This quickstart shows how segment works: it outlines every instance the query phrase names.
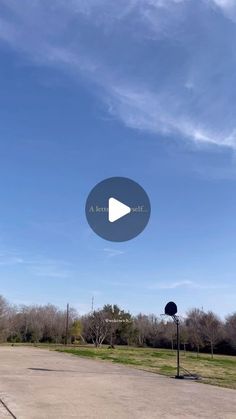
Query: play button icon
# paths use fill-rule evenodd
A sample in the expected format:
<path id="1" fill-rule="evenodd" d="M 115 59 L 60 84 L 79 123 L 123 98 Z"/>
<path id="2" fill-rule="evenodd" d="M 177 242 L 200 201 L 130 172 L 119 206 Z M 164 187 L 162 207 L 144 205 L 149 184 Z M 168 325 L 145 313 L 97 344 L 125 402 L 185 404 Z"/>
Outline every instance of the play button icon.
<path id="1" fill-rule="evenodd" d="M 143 188 L 137 183 L 130 179 L 121 177 L 113 177 L 104 180 L 96 185 L 91 191 L 87 199 L 85 209 L 87 221 L 94 232 L 106 240 L 120 242 L 129 240 L 140 234 L 144 229 L 149 221 L 151 209 L 149 199 Z"/>
<path id="2" fill-rule="evenodd" d="M 110 222 L 114 222 L 123 217 L 131 212 L 131 208 L 114 198 L 109 198 L 108 217 L 108 218 Z"/>

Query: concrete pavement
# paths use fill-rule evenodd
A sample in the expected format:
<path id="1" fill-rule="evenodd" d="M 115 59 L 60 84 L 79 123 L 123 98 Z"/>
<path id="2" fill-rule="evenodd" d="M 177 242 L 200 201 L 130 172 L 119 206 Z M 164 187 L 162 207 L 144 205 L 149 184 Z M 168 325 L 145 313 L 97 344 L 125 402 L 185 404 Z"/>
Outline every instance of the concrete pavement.
<path id="1" fill-rule="evenodd" d="M 68 419 L 72 418 L 91 419 L 129 419 L 133 418 L 138 419 L 158 418 L 163 419 L 206 418 L 219 419 L 236 419 L 236 391 L 182 380 L 177 380 L 111 363 L 80 358 L 70 355 L 47 350 L 27 347 L 0 347 L 0 398 L 12 413 L 7 412 L 6 408 L 0 403 L 0 418 L 35 419 Z"/>

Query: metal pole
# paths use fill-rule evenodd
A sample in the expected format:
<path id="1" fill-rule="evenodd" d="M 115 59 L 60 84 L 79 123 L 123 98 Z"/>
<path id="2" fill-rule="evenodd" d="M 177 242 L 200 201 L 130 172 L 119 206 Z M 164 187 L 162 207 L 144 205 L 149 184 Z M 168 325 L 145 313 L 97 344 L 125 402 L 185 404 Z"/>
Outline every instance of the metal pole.
<path id="1" fill-rule="evenodd" d="M 65 341 L 65 345 L 67 345 L 68 341 L 69 324 L 69 303 L 67 303 L 66 319 L 66 332 Z"/>
<path id="2" fill-rule="evenodd" d="M 179 371 L 180 373 L 180 344 L 179 327 L 179 320 L 177 317 L 176 321 L 177 329 L 177 378 L 181 377 L 180 376 Z"/>

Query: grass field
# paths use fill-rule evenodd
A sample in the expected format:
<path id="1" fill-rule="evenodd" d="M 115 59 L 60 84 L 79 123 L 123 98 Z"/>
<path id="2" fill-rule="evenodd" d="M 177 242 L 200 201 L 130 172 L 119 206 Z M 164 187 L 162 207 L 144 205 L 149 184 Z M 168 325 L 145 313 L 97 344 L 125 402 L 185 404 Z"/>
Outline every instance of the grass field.
<path id="1" fill-rule="evenodd" d="M 152 372 L 169 376 L 174 376 L 176 373 L 176 352 L 169 350 L 142 348 L 137 348 L 117 347 L 114 349 L 108 349 L 104 347 L 96 349 L 97 348 L 89 347 L 67 348 L 57 348 L 56 351 L 64 352 L 82 357 L 98 359 L 126 365 Z M 197 374 L 201 377 L 200 382 L 236 389 L 236 357 L 231 356 L 215 355 L 213 359 L 207 354 L 200 354 L 198 358 L 195 353 L 189 352 L 181 352 L 180 359 L 181 366 L 192 373 Z"/>

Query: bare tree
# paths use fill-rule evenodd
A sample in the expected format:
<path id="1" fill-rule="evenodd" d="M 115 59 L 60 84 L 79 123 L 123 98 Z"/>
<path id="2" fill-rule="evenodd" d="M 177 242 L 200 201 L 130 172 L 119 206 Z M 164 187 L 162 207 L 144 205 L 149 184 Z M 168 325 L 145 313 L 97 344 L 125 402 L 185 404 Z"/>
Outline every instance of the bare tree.
<path id="1" fill-rule="evenodd" d="M 150 322 L 148 316 L 141 313 L 137 315 L 135 319 L 135 327 L 137 331 L 137 342 L 139 346 L 144 346 L 145 342 L 146 344 L 147 337 L 150 331 Z"/>
<path id="2" fill-rule="evenodd" d="M 174 347 L 174 343 L 176 339 L 176 326 L 173 321 L 168 321 L 165 325 L 165 336 L 167 340 L 171 343 L 171 348 L 173 351 Z"/>
<path id="3" fill-rule="evenodd" d="M 88 323 L 89 333 L 93 343 L 94 343 L 95 347 L 100 347 L 108 335 L 109 327 L 106 316 L 106 313 L 102 310 L 98 310 L 93 312 L 89 317 L 88 315 Z"/>
<path id="4" fill-rule="evenodd" d="M 213 312 L 209 311 L 210 312 L 204 313 L 202 315 L 200 321 L 203 338 L 204 340 L 210 344 L 211 352 L 211 356 L 213 359 L 215 345 L 217 344 L 222 336 L 222 325 L 220 320 L 219 319 Z"/>
<path id="5" fill-rule="evenodd" d="M 188 329 L 185 322 L 183 322 L 181 323 L 180 332 L 180 341 L 183 345 L 184 351 L 184 356 L 186 353 L 186 345 L 187 345 L 189 340 L 189 336 Z"/>
<path id="6" fill-rule="evenodd" d="M 162 331 L 161 327 L 161 323 L 156 315 L 152 314 L 151 313 L 148 317 L 149 326 L 148 327 L 146 334 L 146 341 L 147 345 L 149 345 L 153 347 L 155 347 L 159 346 L 160 340 L 161 331 Z"/>
<path id="7" fill-rule="evenodd" d="M 22 306 L 15 308 L 11 313 L 9 321 L 9 327 L 8 340 L 13 341 L 32 342 L 36 343 L 38 342 L 61 343 L 65 340 L 65 312 L 54 306 L 54 305 L 49 304 L 45 306 Z M 69 315 L 69 326 L 71 326 L 76 317 L 76 311 L 71 308 Z"/>
<path id="8" fill-rule="evenodd" d="M 225 331 L 227 340 L 228 340 L 233 348 L 236 349 L 236 313 L 234 313 L 226 318 Z"/>
<path id="9" fill-rule="evenodd" d="M 7 335 L 9 331 L 9 324 L 10 308 L 8 303 L 4 297 L 0 296 L 0 340 L 2 341 L 6 340 Z"/>
<path id="10" fill-rule="evenodd" d="M 187 317 L 185 322 L 188 335 L 188 339 L 191 346 L 196 348 L 197 350 L 197 356 L 199 356 L 200 347 L 204 346 L 203 345 L 203 341 L 201 325 L 201 321 L 203 313 L 201 310 L 197 309 L 192 309 L 187 313 Z"/>

